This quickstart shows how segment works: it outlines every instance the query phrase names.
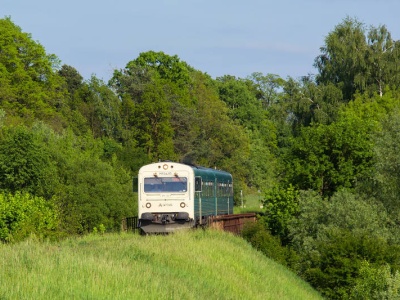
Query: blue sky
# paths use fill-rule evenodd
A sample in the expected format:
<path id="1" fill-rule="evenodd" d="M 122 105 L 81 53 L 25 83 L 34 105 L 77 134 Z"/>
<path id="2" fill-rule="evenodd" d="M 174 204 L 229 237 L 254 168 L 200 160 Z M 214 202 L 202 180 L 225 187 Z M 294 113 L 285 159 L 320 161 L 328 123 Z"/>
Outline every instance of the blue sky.
<path id="1" fill-rule="evenodd" d="M 0 18 L 7 16 L 25 32 L 31 33 L 33 39 L 43 45 L 47 52 L 57 55 L 62 63 L 73 66 L 87 79 L 93 74 L 107 82 L 111 77 L 114 69 L 123 69 L 128 62 L 137 58 L 140 53 L 151 50 L 164 52 L 169 55 L 175 55 L 196 69 L 209 74 L 214 78 L 225 75 L 231 75 L 243 78 L 254 72 L 277 74 L 283 78 L 292 77 L 296 79 L 304 75 L 316 73 L 313 64 L 315 58 L 320 52 L 319 48 L 324 45 L 324 38 L 347 16 L 356 18 L 367 26 L 386 25 L 393 38 L 400 40 L 400 1 L 396 0 L 263 0 L 231 0 L 227 1 L 215 0 L 116 0 L 112 1 L 96 0 L 71 0 L 67 1 L 35 0 L 0 0 Z"/>

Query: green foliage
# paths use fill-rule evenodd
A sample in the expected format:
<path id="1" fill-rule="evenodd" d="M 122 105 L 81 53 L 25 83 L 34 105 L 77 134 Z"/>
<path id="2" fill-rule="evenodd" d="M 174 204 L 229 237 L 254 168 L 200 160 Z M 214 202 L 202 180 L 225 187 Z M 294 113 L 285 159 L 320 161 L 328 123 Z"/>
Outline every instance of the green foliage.
<path id="1" fill-rule="evenodd" d="M 83 85 L 83 78 L 75 68 L 71 66 L 67 65 L 64 64 L 58 72 L 58 74 L 64 78 L 67 86 L 68 91 L 70 96 L 73 96 L 75 92 L 79 90 Z"/>
<path id="2" fill-rule="evenodd" d="M 331 195 L 342 188 L 355 188 L 359 180 L 367 178 L 371 175 L 372 168 L 373 148 L 372 135 L 377 129 L 376 122 L 372 119 L 366 119 L 358 116 L 347 114 L 342 117 L 336 122 L 329 125 L 319 125 L 303 128 L 298 137 L 292 139 L 292 144 L 285 158 L 287 168 L 286 175 L 287 181 L 293 184 L 299 189 L 305 190 L 310 189 L 317 191 L 323 195 Z"/>
<path id="3" fill-rule="evenodd" d="M 18 242 L 32 235 L 42 238 L 52 237 L 53 235 L 57 234 L 59 223 L 59 213 L 52 201 L 47 201 L 40 197 L 33 196 L 27 193 L 23 194 L 18 192 L 15 195 L 2 193 L 0 195 L 0 242 Z"/>
<path id="4" fill-rule="evenodd" d="M 342 89 L 345 100 L 350 100 L 357 88 L 362 89 L 365 87 L 365 80 L 364 76 L 366 71 L 365 54 L 367 47 L 364 25 L 357 20 L 347 17 L 341 24 L 337 25 L 333 31 L 325 38 L 325 46 L 321 48 L 322 54 L 317 57 L 315 64 L 319 71 L 317 81 L 323 83 L 333 83 L 337 85 Z"/>
<path id="5" fill-rule="evenodd" d="M 31 35 L 21 31 L 21 28 L 14 24 L 9 17 L 5 19 L 0 19 L 0 77 L 1 87 L 0 98 L 3 109 L 8 113 L 15 118 L 16 122 L 31 123 L 36 119 L 44 120 L 48 122 L 55 128 L 60 129 L 64 127 L 64 120 L 60 112 L 65 102 L 65 91 L 62 87 L 63 81 L 53 70 L 58 64 L 58 59 L 53 55 L 46 54 L 45 49 L 38 43 L 32 40 Z"/>
<path id="6" fill-rule="evenodd" d="M 280 89 L 284 86 L 285 81 L 277 75 L 273 74 L 268 74 L 264 75 L 259 72 L 255 72 L 246 78 L 253 82 L 254 86 L 255 94 L 257 99 L 262 102 L 262 106 L 266 109 L 272 105 L 280 102 L 281 95 L 280 94 Z"/>
<path id="7" fill-rule="evenodd" d="M 149 85 L 143 94 L 140 103 L 135 108 L 134 117 L 137 123 L 136 126 L 136 139 L 145 150 L 149 158 L 154 160 L 163 159 L 174 159 L 175 156 L 173 152 L 173 132 L 170 121 L 170 104 L 167 100 L 161 86 L 155 82 L 151 85 Z"/>
<path id="8" fill-rule="evenodd" d="M 193 92 L 195 92 L 196 114 L 199 117 L 192 118 L 195 132 L 194 133 L 193 148 L 192 152 L 185 154 L 188 159 L 200 165 L 215 167 L 229 171 L 235 175 L 236 184 L 236 188 L 245 183 L 245 179 L 250 174 L 247 166 L 249 154 L 249 139 L 244 129 L 228 117 L 228 109 L 224 103 L 219 100 L 217 92 L 211 85 L 209 77 L 199 72 L 193 74 L 194 81 Z"/>
<path id="9" fill-rule="evenodd" d="M 246 185 L 265 189 L 273 185 L 275 179 L 276 159 L 274 155 L 277 145 L 276 129 L 274 124 L 268 118 L 267 112 L 262 106 L 264 101 L 273 101 L 272 89 L 278 88 L 270 81 L 271 87 L 267 89 L 268 82 L 264 83 L 264 79 L 261 74 L 253 74 L 254 82 L 249 79 L 245 80 L 236 78 L 232 76 L 224 76 L 217 79 L 217 84 L 219 97 L 227 106 L 227 112 L 231 120 L 236 121 L 246 129 L 246 133 L 250 136 L 250 152 L 247 161 L 247 168 L 254 171 L 247 174 Z M 269 81 L 279 80 L 274 77 Z M 257 99 L 258 96 L 263 99 Z"/>
<path id="10" fill-rule="evenodd" d="M 0 188 L 14 193 L 18 191 L 25 191 L 35 195 L 50 198 L 52 194 L 52 190 L 57 180 L 55 167 L 51 162 L 51 154 L 42 142 L 40 136 L 36 133 L 23 126 L 19 126 L 14 128 L 3 128 L 0 140 Z"/>
<path id="11" fill-rule="evenodd" d="M 342 299 L 348 297 L 356 283 L 356 279 L 360 276 L 360 268 L 364 260 L 377 265 L 388 263 L 397 270 L 400 262 L 399 245 L 392 243 L 392 231 L 388 217 L 382 205 L 371 200 L 361 199 L 346 191 L 336 193 L 329 201 L 321 199 L 316 193 L 304 192 L 300 193 L 299 202 L 299 213 L 298 218 L 292 219 L 289 225 L 293 248 L 300 256 L 300 273 L 305 279 L 322 292 L 326 297 L 334 299 Z"/>
<path id="12" fill-rule="evenodd" d="M 400 57 L 400 53 L 399 49 L 400 45 L 398 41 L 394 41 L 385 26 L 373 27 L 372 25 L 366 34 L 365 25 L 357 20 L 347 17 L 329 33 L 325 40 L 325 46 L 321 47 L 321 53 L 315 60 L 314 66 L 320 71 L 317 77 L 317 82 L 323 84 L 332 83 L 341 89 L 345 100 L 348 101 L 352 99 L 356 91 L 363 92 L 367 91 L 373 94 L 378 93 L 382 96 L 387 86 L 398 86 L 399 80 L 399 71 L 396 66 Z"/>
<path id="13" fill-rule="evenodd" d="M 113 91 L 100 80 L 93 75 L 90 80 L 81 87 L 81 91 L 85 92 L 82 96 L 82 100 L 78 107 L 80 113 L 84 116 L 89 127 L 92 133 L 95 138 L 101 137 L 105 137 L 118 139 L 121 134 L 121 122 L 119 112 L 120 101 Z"/>
<path id="14" fill-rule="evenodd" d="M 299 195 L 299 213 L 297 218 L 291 219 L 289 227 L 292 238 L 292 245 L 300 252 L 306 249 L 311 249 L 313 240 L 323 238 L 324 232 L 330 228 L 341 228 L 353 232 L 357 231 L 361 234 L 366 234 L 389 241 L 391 234 L 389 219 L 384 207 L 378 202 L 372 200 L 364 199 L 348 191 L 341 191 L 336 193 L 329 201 L 324 199 L 314 191 L 301 191 Z"/>
<path id="15" fill-rule="evenodd" d="M 246 240 L 256 249 L 260 251 L 268 257 L 276 261 L 285 266 L 294 267 L 297 259 L 296 254 L 291 249 L 287 247 L 283 247 L 279 238 L 280 237 L 273 236 L 268 229 L 267 220 L 263 217 L 254 223 L 246 223 L 241 233 L 242 237 Z"/>
<path id="16" fill-rule="evenodd" d="M 138 148 L 143 149 L 149 160 L 168 159 L 172 160 L 177 159 L 174 149 L 173 137 L 177 134 L 174 125 L 178 122 L 175 117 L 180 115 L 174 113 L 174 106 L 178 106 L 178 111 L 181 106 L 189 102 L 187 97 L 188 91 L 184 84 L 189 80 L 187 66 L 176 57 L 172 57 L 162 53 L 157 53 L 151 51 L 142 54 L 135 60 L 128 63 L 125 69 L 114 73 L 114 75 L 110 83 L 114 86 L 122 100 L 121 112 L 123 132 L 123 137 L 126 142 L 137 141 Z"/>
<path id="17" fill-rule="evenodd" d="M 172 56 L 168 55 L 163 52 L 148 51 L 148 52 L 139 53 L 139 57 L 132 61 L 127 64 L 127 70 L 134 66 L 139 66 L 145 69 L 148 68 L 154 69 L 159 75 L 164 80 L 172 82 L 182 88 L 186 87 L 190 81 L 189 72 L 190 67 L 184 62 L 181 62 L 177 55 Z"/>
<path id="18" fill-rule="evenodd" d="M 281 187 L 275 187 L 270 190 L 266 191 L 263 202 L 265 210 L 265 220 L 269 229 L 273 235 L 278 235 L 286 244 L 288 241 L 288 224 L 291 219 L 298 213 L 298 191 L 291 185 L 285 189 Z"/>
<path id="19" fill-rule="evenodd" d="M 28 192 L 35 196 L 42 196 L 48 200 L 55 198 L 55 203 L 59 209 L 62 222 L 60 230 L 70 233 L 80 233 L 89 231 L 98 224 L 103 224 L 112 230 L 118 230 L 123 217 L 134 215 L 136 205 L 133 200 L 133 194 L 131 188 L 131 177 L 118 160 L 116 154 L 120 151 L 117 145 L 88 136 L 84 137 L 77 137 L 71 133 L 57 134 L 44 124 L 38 123 L 30 129 L 23 126 L 12 128 L 5 127 L 2 131 L 0 150 L 0 167 L 1 189 L 15 193 L 21 191 Z M 112 146 L 117 147 L 113 151 Z"/>
<path id="20" fill-rule="evenodd" d="M 123 217 L 134 215 L 136 205 L 133 201 L 133 195 L 131 187 L 131 178 L 128 173 L 115 158 L 110 161 L 103 161 L 104 152 L 104 145 L 101 140 L 96 140 L 89 136 L 79 138 L 70 133 L 62 136 L 54 136 L 49 145 L 54 156 L 54 162 L 58 167 L 60 179 L 60 188 L 55 191 L 63 218 L 63 230 L 70 233 L 82 233 L 89 232 L 100 223 L 113 230 L 118 230 Z"/>
<path id="21" fill-rule="evenodd" d="M 320 256 L 315 255 L 310 261 L 310 265 L 304 272 L 304 278 L 319 290 L 325 296 L 331 299 L 343 299 L 350 296 L 353 287 L 357 284 L 355 279 L 360 277 L 360 269 L 364 260 L 380 265 L 388 261 L 393 262 L 390 258 L 394 257 L 395 260 L 400 260 L 398 255 L 399 247 L 391 246 L 383 242 L 382 239 L 364 234 L 351 233 L 346 230 L 340 229 L 338 230 L 333 230 L 329 233 L 327 240 L 320 240 L 317 244 Z M 372 286 L 371 289 L 379 289 L 382 287 Z M 374 290 L 372 294 L 378 291 Z"/>
<path id="22" fill-rule="evenodd" d="M 393 218 L 397 223 L 400 219 L 400 211 L 398 205 L 398 199 L 400 192 L 398 183 L 399 177 L 400 158 L 398 148 L 400 140 L 399 129 L 400 131 L 400 115 L 398 111 L 395 111 L 382 121 L 383 130 L 376 134 L 374 151 L 375 155 L 374 166 L 376 171 L 374 173 L 373 180 L 366 183 L 366 185 L 370 185 L 366 191 L 371 193 L 383 203 Z"/>
<path id="23" fill-rule="evenodd" d="M 364 300 L 365 299 L 398 299 L 400 296 L 400 275 L 399 271 L 392 273 L 389 265 L 375 266 L 371 265 L 368 261 L 363 261 L 359 271 L 360 275 L 356 280 L 356 283 L 353 289 L 352 288 L 350 299 Z"/>
<path id="24" fill-rule="evenodd" d="M 366 85 L 366 90 L 372 94 L 379 93 L 381 98 L 387 86 L 396 86 L 399 82 L 399 73 L 396 66 L 399 62 L 400 56 L 399 50 L 400 46 L 399 42 L 393 40 L 390 33 L 385 26 L 381 26 L 377 27 L 371 26 L 367 36 L 369 46 L 366 54 L 367 68 L 368 69 L 367 73 L 370 77 Z"/>
<path id="25" fill-rule="evenodd" d="M 92 229 L 93 234 L 99 234 L 103 235 L 105 233 L 106 229 L 106 228 L 102 223 L 101 225 L 100 223 L 99 228 L 95 227 L 93 227 L 93 231 Z"/>
<path id="26" fill-rule="evenodd" d="M 232 120 L 237 120 L 247 128 L 251 129 L 255 129 L 259 127 L 262 121 L 265 116 L 265 112 L 262 108 L 261 101 L 257 100 L 255 96 L 249 88 L 246 81 L 238 79 L 232 76 L 226 76 L 217 78 L 219 97 L 222 101 L 224 101 L 229 109 L 229 115 Z"/>
<path id="27" fill-rule="evenodd" d="M 252 135 L 250 143 L 250 152 L 247 165 L 250 170 L 253 170 L 248 173 L 246 180 L 246 184 L 251 187 L 255 187 L 256 189 L 264 191 L 269 189 L 278 183 L 277 175 L 280 165 L 280 163 L 276 154 L 277 143 L 276 139 L 274 147 L 272 146 L 272 142 L 269 146 L 259 135 Z"/>

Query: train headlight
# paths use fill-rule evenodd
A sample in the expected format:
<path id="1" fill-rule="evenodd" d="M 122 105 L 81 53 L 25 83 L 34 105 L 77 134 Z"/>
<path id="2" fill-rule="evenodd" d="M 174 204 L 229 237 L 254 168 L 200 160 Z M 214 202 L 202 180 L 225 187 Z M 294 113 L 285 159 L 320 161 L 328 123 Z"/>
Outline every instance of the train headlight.
<path id="1" fill-rule="evenodd" d="M 186 206 L 187 205 L 183 202 L 181 202 L 180 205 L 181 208 L 185 208 Z"/>
<path id="2" fill-rule="evenodd" d="M 151 208 L 151 203 L 147 202 L 149 203 L 146 203 L 146 208 Z"/>

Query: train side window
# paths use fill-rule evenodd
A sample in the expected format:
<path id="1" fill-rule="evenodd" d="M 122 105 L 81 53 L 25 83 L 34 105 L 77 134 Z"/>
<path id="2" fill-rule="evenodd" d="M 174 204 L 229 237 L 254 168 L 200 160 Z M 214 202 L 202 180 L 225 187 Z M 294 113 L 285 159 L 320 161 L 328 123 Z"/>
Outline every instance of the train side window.
<path id="1" fill-rule="evenodd" d="M 137 178 L 133 178 L 132 184 L 132 188 L 133 192 L 138 192 L 138 178 L 136 177 Z"/>
<path id="2" fill-rule="evenodd" d="M 196 176 L 195 179 L 195 191 L 197 192 L 201 192 L 202 190 L 202 178 L 200 176 Z"/>

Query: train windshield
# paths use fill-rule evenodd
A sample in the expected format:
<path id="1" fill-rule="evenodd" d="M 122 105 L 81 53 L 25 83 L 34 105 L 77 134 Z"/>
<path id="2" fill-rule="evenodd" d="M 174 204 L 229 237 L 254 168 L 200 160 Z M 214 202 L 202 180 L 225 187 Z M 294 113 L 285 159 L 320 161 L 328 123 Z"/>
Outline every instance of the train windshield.
<path id="1" fill-rule="evenodd" d="M 151 177 L 149 178 L 144 178 L 144 192 L 148 193 L 171 192 L 186 192 L 187 190 L 187 178 L 185 177 Z"/>

